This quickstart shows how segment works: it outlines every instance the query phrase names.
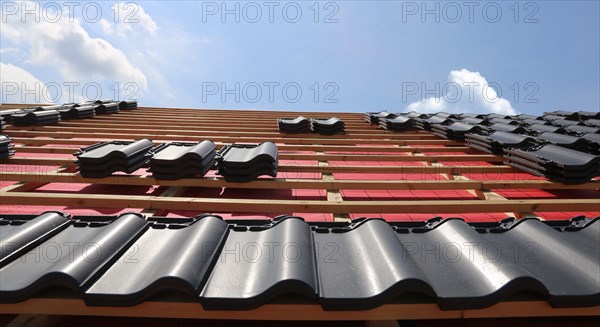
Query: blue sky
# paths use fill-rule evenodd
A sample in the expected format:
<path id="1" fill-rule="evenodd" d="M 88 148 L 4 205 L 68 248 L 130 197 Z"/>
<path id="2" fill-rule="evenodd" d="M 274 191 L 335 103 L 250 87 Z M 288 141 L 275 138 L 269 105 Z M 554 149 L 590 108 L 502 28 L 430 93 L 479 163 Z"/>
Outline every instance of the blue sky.
<path id="1" fill-rule="evenodd" d="M 2 1 L 2 31 L 0 35 L 2 102 L 19 102 L 24 97 L 20 91 L 32 83 L 42 85 L 38 91 L 59 102 L 66 102 L 68 95 L 79 101 L 85 96 L 93 98 L 98 84 L 104 98 L 124 98 L 130 95 L 148 106 L 363 112 L 385 109 L 396 111 L 414 109 L 422 111 L 519 112 L 534 114 L 556 109 L 597 111 L 600 107 L 600 1 L 449 2 L 431 1 L 289 1 L 283 2 L 211 1 L 138 1 L 128 5 L 111 1 L 81 2 L 69 12 L 67 7 L 59 8 L 62 18 L 55 20 L 57 9 L 43 1 L 33 14 L 22 17 L 21 3 Z M 222 16 L 223 9 L 229 9 L 229 14 Z M 58 100 L 57 87 L 63 96 Z M 70 15 L 78 19 L 69 22 Z M 102 11 L 95 17 L 97 7 Z"/>

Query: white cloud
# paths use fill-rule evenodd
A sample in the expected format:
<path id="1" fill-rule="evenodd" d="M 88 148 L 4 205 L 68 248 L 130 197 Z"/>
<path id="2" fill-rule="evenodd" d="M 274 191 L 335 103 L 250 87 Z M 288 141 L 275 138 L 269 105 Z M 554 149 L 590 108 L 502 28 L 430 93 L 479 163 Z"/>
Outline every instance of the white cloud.
<path id="1" fill-rule="evenodd" d="M 440 92 L 447 92 L 439 97 L 431 97 L 411 103 L 407 107 L 404 111 L 415 111 L 425 113 L 436 113 L 442 111 L 450 113 L 494 113 L 506 115 L 513 115 L 517 113 L 509 101 L 499 96 L 484 77 L 478 72 L 472 72 L 466 69 L 451 71 L 448 77 L 448 83 L 439 87 Z M 427 86 L 428 89 L 433 87 Z"/>
<path id="2" fill-rule="evenodd" d="M 63 13 L 62 17 L 56 22 L 50 21 L 46 17 L 56 17 L 52 13 L 46 14 L 40 6 L 30 1 L 23 1 L 25 7 L 36 13 L 39 17 L 27 16 L 23 21 L 19 15 L 7 15 L 0 24 L 1 34 L 18 46 L 24 45 L 28 47 L 28 62 L 33 65 L 43 67 L 56 66 L 64 80 L 77 82 L 99 80 L 107 80 L 117 82 L 122 85 L 129 82 L 135 83 L 142 89 L 147 89 L 147 79 L 144 73 L 130 61 L 123 52 L 104 39 L 91 37 L 81 24 L 80 20 L 76 19 L 70 22 L 70 15 Z"/>
<path id="3" fill-rule="evenodd" d="M 1 99 L 3 103 L 26 103 L 39 104 L 51 102 L 51 100 L 44 83 L 28 71 L 20 67 L 10 64 L 6 64 L 0 61 L 0 73 Z"/>
<path id="4" fill-rule="evenodd" d="M 18 48 L 0 48 L 0 54 L 3 54 L 14 53 L 18 52 Z"/>
<path id="5" fill-rule="evenodd" d="M 158 29 L 158 26 L 149 14 L 147 14 L 141 5 L 131 2 L 125 3 L 121 2 L 117 2 L 110 7 L 112 17 L 111 21 L 105 19 L 101 19 L 100 22 L 102 29 L 106 34 L 115 34 L 121 37 L 126 37 L 132 32 L 134 27 L 140 27 L 150 34 L 154 36 Z"/>

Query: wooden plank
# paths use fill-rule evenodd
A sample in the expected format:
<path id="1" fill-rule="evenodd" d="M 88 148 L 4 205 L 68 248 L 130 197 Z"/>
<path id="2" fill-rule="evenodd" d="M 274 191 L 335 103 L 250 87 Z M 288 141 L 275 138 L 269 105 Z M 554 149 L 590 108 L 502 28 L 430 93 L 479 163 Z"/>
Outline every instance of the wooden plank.
<path id="1" fill-rule="evenodd" d="M 580 316 L 596 316 L 600 314 L 600 306 L 585 308 L 553 308 L 545 301 L 520 301 L 502 302 L 488 308 L 476 310 L 440 310 L 437 304 L 433 303 L 403 304 L 386 304 L 375 309 L 360 311 L 324 311 L 320 305 L 310 304 L 267 304 L 253 310 L 239 311 L 204 310 L 200 304 L 192 302 L 145 302 L 138 305 L 127 307 L 88 306 L 80 299 L 66 299 L 34 298 L 23 302 L 12 304 L 1 304 L 0 309 L 0 314 L 42 314 L 96 316 L 144 317 L 165 318 L 212 319 L 249 320 L 343 320 L 347 321 L 356 320 L 388 320 L 433 319 L 485 318 L 518 316 L 523 317 Z"/>
<path id="2" fill-rule="evenodd" d="M 325 179 L 296 179 L 292 178 L 260 179 L 247 183 L 234 183 L 228 182 L 221 178 L 206 177 L 202 178 L 187 178 L 176 180 L 156 180 L 150 176 L 130 175 L 115 175 L 103 178 L 85 178 L 76 173 L 66 172 L 54 172 L 4 171 L 0 168 L 0 180 L 9 181 L 18 181 L 56 183 L 82 183 L 116 185 L 147 185 L 199 187 L 217 187 L 259 189 L 344 189 L 367 190 L 448 190 L 457 189 L 476 190 L 499 189 L 563 189 L 600 190 L 600 181 L 593 181 L 583 184 L 565 184 L 542 180 L 479 181 L 475 180 L 419 180 L 415 181 L 403 180 L 347 180 Z"/>
<path id="3" fill-rule="evenodd" d="M 302 144 L 293 145 L 291 144 L 277 144 L 280 150 L 321 151 L 347 151 L 370 152 L 400 152 L 399 148 L 394 147 L 373 145 L 365 146 L 343 145 L 324 145 Z M 58 139 L 41 137 L 39 138 L 15 137 L 11 136 L 13 143 L 23 144 L 27 143 L 33 145 L 59 144 L 72 145 L 89 145 L 94 144 L 100 141 L 111 140 L 115 139 L 111 137 L 105 138 L 87 138 L 83 137 L 67 139 Z M 450 146 L 454 149 L 458 149 L 464 145 L 455 141 L 439 140 L 413 140 L 409 141 L 400 141 L 394 145 L 405 146 L 432 145 L 443 145 Z M 152 140 L 157 143 L 163 143 L 177 141 L 181 141 L 174 137 L 161 137 Z M 416 149 L 416 151 L 422 150 L 425 151 L 437 151 L 438 147 L 432 147 L 430 148 Z M 127 137 L 119 140 L 133 140 L 134 138 Z M 222 142 L 214 142 L 219 145 L 226 144 Z"/>
<path id="4" fill-rule="evenodd" d="M 417 174 L 421 173 L 425 174 L 434 173 L 476 173 L 491 174 L 516 172 L 514 168 L 505 165 L 489 166 L 454 166 L 444 167 L 422 166 L 330 166 L 324 167 L 316 165 L 306 165 L 293 163 L 278 166 L 278 171 L 283 172 L 309 172 L 332 173 L 352 172 L 363 173 L 384 173 L 407 174 Z M 0 164 L 21 165 L 63 166 L 75 165 L 75 160 L 66 158 L 40 158 L 18 157 L 10 157 L 12 158 L 0 160 Z"/>
<path id="5" fill-rule="evenodd" d="M 116 133 L 114 132 L 133 134 L 155 132 L 159 130 L 164 134 L 194 136 L 215 138 L 220 137 L 248 137 L 268 139 L 278 138 L 286 140 L 303 139 L 309 137 L 313 139 L 341 139 L 350 140 L 355 139 L 374 140 L 372 139 L 380 140 L 384 137 L 390 140 L 417 140 L 424 139 L 435 140 L 436 136 L 424 134 L 403 134 L 397 133 L 384 135 L 372 133 L 364 133 L 348 130 L 343 135 L 327 136 L 316 134 L 286 134 L 278 132 L 276 129 L 262 132 L 254 131 L 249 132 L 245 131 L 240 131 L 236 128 L 231 130 L 214 130 L 215 126 L 206 125 L 203 129 L 198 126 L 193 128 L 183 129 L 179 128 L 169 130 L 165 129 L 152 129 L 128 128 L 129 126 L 118 128 L 110 128 L 96 126 L 86 127 L 60 126 L 37 126 L 16 128 L 12 127 L 11 132 L 26 131 L 38 131 L 42 132 L 53 131 L 57 133 L 64 133 L 69 132 L 81 134 L 90 133 Z"/>
<path id="6" fill-rule="evenodd" d="M 165 191 L 160 194 L 160 197 L 175 197 L 182 196 L 188 189 L 187 187 L 173 186 L 169 187 Z M 141 213 L 145 215 L 152 216 L 158 216 L 167 214 L 168 211 L 163 209 L 161 210 L 149 208 L 144 208 Z"/>
<path id="7" fill-rule="evenodd" d="M 200 123 L 180 122 L 172 124 L 166 122 L 164 125 L 148 124 L 143 121 L 121 118 L 122 119 L 111 121 L 103 121 L 101 126 L 113 128 L 120 128 L 125 127 L 130 128 L 150 130 L 165 130 L 181 128 L 188 128 L 201 129 L 215 127 L 209 123 Z M 266 127 L 242 125 L 235 128 L 236 131 L 252 132 L 273 132 L 278 130 L 275 124 Z M 66 120 L 60 122 L 60 126 L 69 127 L 90 127 L 97 126 L 99 123 L 88 120 Z M 374 134 L 383 135 L 388 132 L 371 128 L 367 124 L 363 127 L 356 127 L 352 128 L 352 132 L 359 132 L 362 134 Z M 418 132 L 420 131 L 411 131 L 411 133 Z M 9 130 L 15 127 L 10 126 Z M 394 133 L 400 135 L 402 133 Z"/>
<path id="8" fill-rule="evenodd" d="M 596 199 L 564 199 L 508 200 L 504 201 L 490 200 L 464 200 L 388 201 L 346 201 L 341 202 L 313 200 L 236 199 L 232 198 L 217 198 L 163 197 L 140 195 L 118 195 L 66 193 L 40 193 L 14 192 L 0 192 L 4 204 L 25 205 L 57 205 L 87 207 L 132 208 L 142 208 L 176 210 L 181 209 L 206 212 L 254 212 L 287 213 L 299 212 L 316 213 L 373 213 L 463 213 L 517 211 L 600 211 L 600 202 Z"/>
<path id="9" fill-rule="evenodd" d="M 412 156 L 405 156 L 381 155 L 376 161 L 396 161 L 400 162 L 431 161 L 441 160 L 450 161 L 480 161 L 484 160 L 496 162 L 497 161 L 501 162 L 503 159 L 495 156 L 479 155 L 466 156 L 454 155 L 439 155 L 425 156 L 421 157 L 417 160 Z M 278 155 L 279 159 L 288 160 L 337 161 L 371 161 L 375 157 L 368 155 L 338 154 L 287 154 L 283 153 Z M 24 157 L 12 157 L 8 159 L 0 159 L 0 163 L 11 164 L 28 164 L 32 165 L 36 163 L 52 165 L 73 165 L 76 159 L 64 158 L 46 158 Z M 327 166 L 330 168 L 341 168 L 346 166 L 334 165 L 336 166 Z M 402 166 L 392 168 L 402 169 Z"/>
<path id="10" fill-rule="evenodd" d="M 353 154 L 321 154 L 327 156 L 326 158 L 332 158 L 327 160 L 340 160 L 363 161 L 397 161 L 398 156 L 411 152 L 423 151 L 430 152 L 454 152 L 459 151 L 472 152 L 466 147 L 460 147 L 452 148 L 448 147 L 432 148 L 405 148 L 399 147 L 394 151 L 384 151 L 391 148 L 383 148 L 381 152 L 392 152 L 397 154 L 378 154 L 380 153 L 359 155 Z M 79 149 L 70 147 L 50 146 L 43 147 L 35 146 L 24 146 L 16 145 L 15 150 L 20 153 L 46 153 L 71 154 Z M 331 146 L 332 150 L 318 148 L 306 147 L 296 147 L 281 145 L 279 150 L 290 151 L 290 150 L 309 151 L 341 151 L 364 152 L 356 147 L 337 147 Z M 298 154 L 279 152 L 280 159 L 312 160 L 321 159 L 312 154 Z M 153 142 L 157 145 L 162 144 L 158 142 Z M 492 156 L 486 155 L 485 159 Z M 221 146 L 223 142 L 216 145 Z M 370 149 L 368 149 L 372 152 L 377 152 Z M 463 156 L 467 158 L 470 156 Z"/>
<path id="11" fill-rule="evenodd" d="M 216 142 L 241 143 L 245 142 L 260 143 L 268 140 L 276 143 L 297 144 L 313 144 L 315 143 L 333 145 L 364 144 L 399 144 L 404 145 L 406 141 L 419 140 L 426 140 L 433 141 L 437 145 L 438 140 L 428 138 L 423 136 L 407 137 L 399 140 L 379 139 L 349 138 L 345 138 L 338 136 L 329 136 L 317 137 L 311 134 L 311 138 L 271 137 L 267 138 L 263 137 L 243 136 L 213 136 L 208 133 L 201 135 L 194 135 L 199 133 L 190 132 L 164 133 L 158 134 L 153 132 L 149 133 L 139 132 L 124 133 L 121 131 L 112 131 L 103 133 L 90 131 L 91 132 L 64 132 L 42 131 L 16 130 L 12 130 L 8 135 L 12 137 L 31 137 L 75 138 L 80 137 L 110 139 L 135 139 L 146 138 L 155 140 L 168 138 L 173 140 L 184 141 L 198 141 L 199 137 L 205 136 Z"/>

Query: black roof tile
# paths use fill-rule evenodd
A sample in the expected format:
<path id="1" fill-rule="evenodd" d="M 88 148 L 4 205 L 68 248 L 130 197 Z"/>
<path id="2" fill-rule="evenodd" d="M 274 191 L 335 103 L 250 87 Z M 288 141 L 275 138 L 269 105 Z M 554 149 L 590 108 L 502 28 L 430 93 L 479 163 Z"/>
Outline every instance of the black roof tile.
<path id="1" fill-rule="evenodd" d="M 528 151 L 524 150 L 506 150 L 507 154 L 514 156 L 520 157 L 542 164 L 548 164 L 569 170 L 583 170 L 596 167 L 600 162 L 600 156 L 596 156 L 591 154 L 585 153 L 559 146 L 550 144 L 542 146 L 538 149 Z"/>
<path id="2" fill-rule="evenodd" d="M 566 127 L 567 130 L 573 132 L 580 134 L 587 133 L 600 133 L 600 127 L 581 126 L 577 125 L 571 125 Z"/>
<path id="3" fill-rule="evenodd" d="M 395 231 L 384 220 L 368 220 L 342 233 L 314 233 L 314 240 L 316 244 L 320 302 L 326 310 L 345 310 L 368 309 L 377 307 L 404 293 L 415 292 L 423 293 L 435 299 L 435 293 L 432 289 L 427 278 L 422 272 L 407 248 L 399 240 Z"/>
<path id="4" fill-rule="evenodd" d="M 152 141 L 148 139 L 141 139 L 136 141 L 123 141 L 101 142 L 85 148 L 82 148 L 73 155 L 77 156 L 77 161 L 79 172 L 83 177 L 90 178 L 100 178 L 108 176 L 117 171 L 121 171 L 127 173 L 132 173 L 138 169 L 146 165 L 149 160 L 148 153 L 153 145 Z"/>
<path id="5" fill-rule="evenodd" d="M 504 131 L 514 133 L 523 133 L 527 131 L 522 127 L 518 125 L 514 125 L 502 123 L 495 123 L 486 128 L 490 129 L 488 130 L 497 131 Z"/>
<path id="6" fill-rule="evenodd" d="M 101 142 L 88 147 L 82 148 L 78 152 L 74 153 L 78 158 L 79 161 L 87 163 L 102 163 L 114 159 L 121 159 L 126 160 L 141 154 L 145 154 L 153 145 L 152 141 L 148 139 L 141 139 L 136 141 L 123 141 Z"/>
<path id="7" fill-rule="evenodd" d="M 248 231 L 244 232 L 230 231 L 213 270 L 200 296 L 203 306 L 208 309 L 250 309 L 264 304 L 280 295 L 300 294 L 308 299 L 316 299 L 317 289 L 317 284 L 312 234 L 309 225 L 299 218 L 288 218 L 277 222 L 274 226 L 262 231 Z"/>
<path id="8" fill-rule="evenodd" d="M 312 128 L 313 132 L 324 135 L 331 135 L 341 133 L 345 133 L 345 126 L 344 122 L 340 119 L 336 117 L 334 117 L 327 119 L 323 119 L 315 118 L 311 120 Z"/>
<path id="9" fill-rule="evenodd" d="M 172 143 L 164 144 L 152 150 L 150 154 L 150 170 L 155 178 L 160 179 L 178 179 L 189 176 L 197 175 L 204 176 L 209 169 L 212 168 L 215 162 L 216 150 L 216 145 L 211 141 L 204 141 L 196 143 Z"/>
<path id="10" fill-rule="evenodd" d="M 490 306 L 516 293 L 533 292 L 549 300 L 553 307 L 578 307 L 600 305 L 600 262 L 600 220 L 577 217 L 570 221 L 543 222 L 536 219 L 508 220 L 492 223 L 468 224 L 459 219 L 433 219 L 426 222 L 388 223 L 380 219 L 358 219 L 349 224 L 305 223 L 301 218 L 281 217 L 273 221 L 224 222 L 218 217 L 207 215 L 193 219 L 156 218 L 145 221 L 133 213 L 118 217 L 76 217 L 51 238 L 29 242 L 22 257 L 12 257 L 0 271 L 0 303 L 22 301 L 50 287 L 66 287 L 91 305 L 135 305 L 160 292 L 168 294 L 186 294 L 189 301 L 200 301 L 206 309 L 250 309 L 269 302 L 279 296 L 298 296 L 295 301 L 321 303 L 326 310 L 366 310 L 401 299 L 404 295 L 417 293 L 429 298 L 443 309 L 472 309 Z M 37 261 L 32 254 L 51 246 L 61 247 L 61 255 Z M 83 249 L 90 244 L 103 248 L 86 259 Z M 14 242 L 27 243 L 27 233 L 18 233 Z M 65 218 L 55 213 L 55 218 L 58 224 L 64 224 Z M 0 224 L 7 220 L 11 223 L 20 219 L 1 217 Z M 26 227 L 40 217 L 20 225 Z"/>
<path id="11" fill-rule="evenodd" d="M 119 110 L 129 110 L 136 109 L 138 105 L 138 102 L 135 100 L 123 100 L 125 101 L 120 101 L 118 104 Z"/>
<path id="12" fill-rule="evenodd" d="M 534 132 L 547 132 L 560 133 L 564 133 L 566 132 L 564 128 L 555 126 L 536 124 L 532 124 L 532 125 L 528 127 L 528 129 Z"/>
<path id="13" fill-rule="evenodd" d="M 59 212 L 47 212 L 37 217 L 20 220 L 19 219 L 5 220 L 0 219 L 0 267 L 14 256 L 22 254 L 22 250 L 26 249 L 30 245 L 47 238 L 64 228 L 69 221 L 67 216 Z"/>
<path id="14" fill-rule="evenodd" d="M 42 125 L 46 125 L 57 124 L 60 120 L 60 113 L 56 110 L 49 110 L 45 111 L 24 111 L 20 113 L 15 113 L 11 115 L 11 123 L 16 126 Z"/>
<path id="15" fill-rule="evenodd" d="M 299 116 L 295 118 L 278 118 L 277 121 L 279 131 L 286 133 L 294 133 L 299 134 L 310 133 L 311 129 L 311 121 L 303 116 Z"/>
<path id="16" fill-rule="evenodd" d="M 94 282 L 86 292 L 85 299 L 88 304 L 97 305 L 133 305 L 142 302 L 150 296 L 164 290 L 186 294 L 192 301 L 196 298 L 208 276 L 214 256 L 226 235 L 228 225 L 218 217 L 208 216 L 188 225 L 155 223 L 137 239 L 130 249 L 118 258 L 112 266 Z"/>
<path id="17" fill-rule="evenodd" d="M 600 119 L 589 119 L 585 121 L 584 120 L 584 124 L 588 126 L 595 127 L 600 127 Z"/>
<path id="18" fill-rule="evenodd" d="M 0 134 L 0 159 L 2 159 L 7 158 L 11 156 L 15 153 L 14 147 L 15 146 L 11 144 L 12 140 L 9 136 L 2 134 Z"/>
<path id="19" fill-rule="evenodd" d="M 119 255 L 122 250 L 127 249 L 131 242 L 146 226 L 146 221 L 138 215 L 126 213 L 110 224 L 94 227 L 88 224 L 79 227 L 73 223 L 62 231 L 36 247 L 30 250 L 30 254 L 26 254 L 19 260 L 14 260 L 0 269 L 0 298 L 3 303 L 9 303 L 22 301 L 48 287 L 62 287 L 72 290 L 77 294 L 81 294 L 89 282 L 94 280 L 101 269 L 110 264 L 111 259 Z M 52 254 L 48 254 L 51 247 L 56 248 Z"/>
<path id="20" fill-rule="evenodd" d="M 222 175 L 227 181 L 236 182 L 247 182 L 253 180 L 262 175 L 268 175 L 276 178 L 278 166 L 278 150 L 277 145 L 272 142 L 264 142 L 257 145 L 244 145 L 236 144 L 225 146 L 220 150 L 217 157 L 218 165 L 218 174 Z"/>

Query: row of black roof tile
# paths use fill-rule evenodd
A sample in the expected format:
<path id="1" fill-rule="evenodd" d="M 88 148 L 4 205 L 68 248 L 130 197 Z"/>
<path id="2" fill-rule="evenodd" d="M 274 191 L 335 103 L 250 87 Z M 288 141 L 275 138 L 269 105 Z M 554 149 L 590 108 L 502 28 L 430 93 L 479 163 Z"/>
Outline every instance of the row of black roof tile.
<path id="1" fill-rule="evenodd" d="M 120 110 L 129 110 L 137 108 L 137 101 L 130 101 L 97 100 L 79 103 L 69 103 L 58 105 L 32 107 L 23 109 L 16 109 L 0 111 L 0 116 L 3 121 L 9 122 L 16 126 L 43 125 L 50 125 L 59 123 L 60 120 L 79 119 L 92 118 L 96 115 L 117 113 Z"/>
<path id="2" fill-rule="evenodd" d="M 504 124 L 512 125 L 519 125 L 522 127 L 527 127 L 540 128 L 536 125 L 546 125 L 567 128 L 572 133 L 581 133 L 596 132 L 600 127 L 600 114 L 591 112 L 581 112 L 566 116 L 560 116 L 556 114 L 565 114 L 569 112 L 560 111 L 547 114 L 543 116 L 519 115 L 513 116 L 494 114 L 473 114 L 469 113 L 461 114 L 451 114 L 442 112 L 434 114 L 422 114 L 414 112 L 393 114 L 385 111 L 377 113 L 367 113 L 365 120 L 373 124 L 380 124 L 384 128 L 387 119 L 392 123 L 407 123 L 405 119 L 394 120 L 398 118 L 409 118 L 415 121 L 409 121 L 417 127 L 430 130 L 432 124 L 436 124 L 449 125 L 457 121 L 474 125 L 491 126 L 495 124 L 503 124 L 496 126 L 496 130 L 502 128 L 506 129 L 509 128 L 513 129 L 516 127 L 508 127 Z"/>
<path id="3" fill-rule="evenodd" d="M 505 164 L 539 176 L 543 176 L 566 183 L 582 183 L 600 175 L 600 167 L 597 163 L 600 159 L 600 128 L 595 121 L 596 114 L 589 112 L 570 113 L 559 111 L 540 117 L 522 115 L 511 117 L 494 114 L 484 115 L 466 114 L 458 115 L 443 113 L 424 115 L 412 112 L 401 116 L 387 112 L 367 113 L 367 122 L 379 122 L 380 127 L 396 131 L 402 131 L 414 128 L 430 130 L 436 135 L 450 140 L 465 141 L 468 146 L 485 152 L 506 156 Z M 568 168 L 555 169 L 552 167 L 564 167 Z M 568 119 L 583 119 L 578 121 Z"/>
<path id="4" fill-rule="evenodd" d="M 12 145 L 12 139 L 6 135 L 0 134 L 0 159 L 8 158 L 14 154 L 14 145 Z"/>
<path id="5" fill-rule="evenodd" d="M 301 134 L 313 132 L 324 135 L 332 135 L 345 132 L 345 124 L 341 119 L 334 117 L 327 119 L 314 118 L 309 120 L 303 116 L 299 116 L 295 118 L 278 118 L 277 121 L 279 131 L 292 134 Z"/>
<path id="6" fill-rule="evenodd" d="M 211 141 L 204 141 L 196 143 L 169 143 L 161 145 L 156 148 L 151 150 L 150 163 L 150 171 L 155 178 L 160 179 L 168 179 L 173 180 L 196 175 L 203 176 L 215 165 L 216 145 Z"/>
<path id="7" fill-rule="evenodd" d="M 559 146 L 550 144 L 539 147 L 535 147 L 526 150 L 522 149 L 504 149 L 505 164 L 512 166 L 539 176 L 543 176 L 566 183 L 584 183 L 595 177 L 600 176 L 600 156 L 597 156 Z"/>
<path id="8" fill-rule="evenodd" d="M 192 219 L 157 218 L 145 220 L 139 214 L 124 214 L 118 217 L 76 217 L 70 220 L 61 213 L 49 212 L 36 217 L 5 216 L 0 218 L 0 303 L 20 302 L 51 289 L 62 289 L 84 299 L 88 305 L 135 305 L 160 294 L 179 297 L 186 301 L 200 301 L 206 309 L 249 309 L 284 299 L 299 303 L 319 303 L 327 310 L 361 310 L 374 308 L 387 303 L 401 303 L 417 297 L 421 301 L 437 302 L 442 309 L 473 309 L 487 307 L 518 294 L 535 293 L 537 297 L 549 300 L 553 307 L 582 307 L 600 305 L 600 219 L 575 218 L 570 221 L 543 222 L 536 219 L 508 220 L 496 223 L 466 223 L 459 219 L 434 219 L 424 222 L 388 223 L 379 219 L 360 219 L 350 223 L 306 223 L 300 218 L 283 216 L 271 221 L 224 221 L 217 216 L 205 215 Z"/>
<path id="9" fill-rule="evenodd" d="M 86 148 L 82 148 L 75 154 L 80 174 L 84 177 L 99 178 L 108 176 L 118 171 L 130 174 L 143 167 L 149 167 L 154 177 L 158 179 L 177 179 L 199 175 L 202 176 L 217 163 L 218 173 L 228 181 L 235 182 L 247 182 L 253 180 L 262 175 L 276 176 L 278 167 L 278 148 L 273 142 L 265 142 L 255 145 L 242 145 L 236 144 L 224 146 L 217 153 L 215 144 L 211 141 L 204 141 L 196 143 L 167 143 L 155 147 L 151 140 L 143 139 L 135 141 L 123 141 L 101 142 Z"/>

